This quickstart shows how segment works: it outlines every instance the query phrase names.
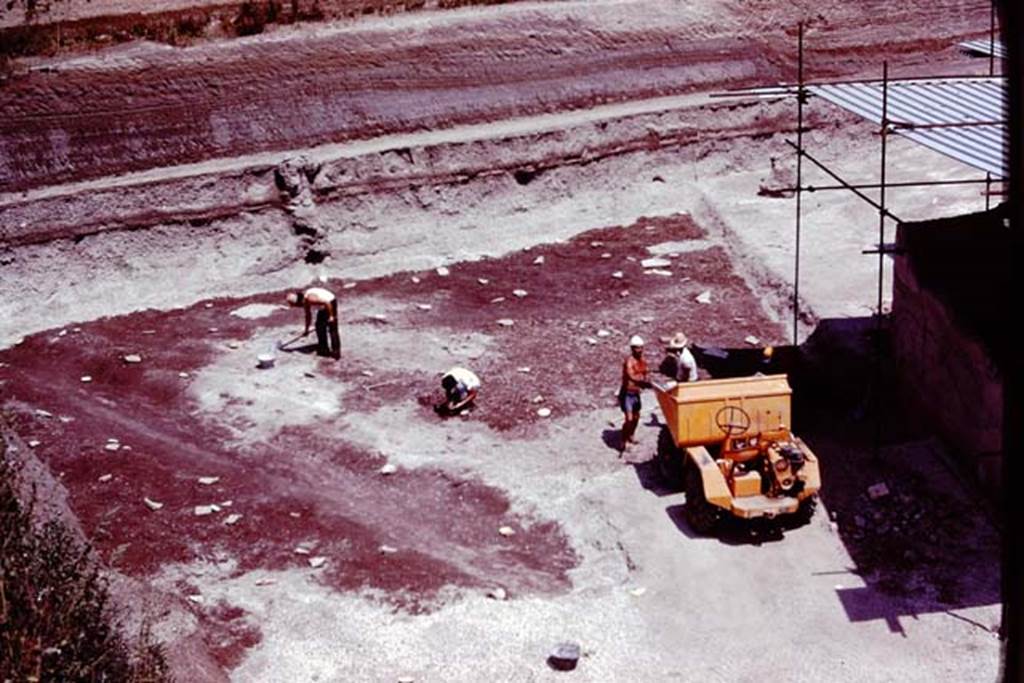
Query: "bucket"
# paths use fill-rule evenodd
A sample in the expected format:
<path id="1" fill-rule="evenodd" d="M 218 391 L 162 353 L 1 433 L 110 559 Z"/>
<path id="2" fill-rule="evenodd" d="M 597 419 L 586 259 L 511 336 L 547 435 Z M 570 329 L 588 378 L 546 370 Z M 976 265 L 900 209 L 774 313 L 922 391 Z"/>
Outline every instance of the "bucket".
<path id="1" fill-rule="evenodd" d="M 262 369 L 268 369 L 274 367 L 274 365 L 277 357 L 273 354 L 266 353 L 258 355 L 257 359 L 258 363 L 258 367 Z"/>

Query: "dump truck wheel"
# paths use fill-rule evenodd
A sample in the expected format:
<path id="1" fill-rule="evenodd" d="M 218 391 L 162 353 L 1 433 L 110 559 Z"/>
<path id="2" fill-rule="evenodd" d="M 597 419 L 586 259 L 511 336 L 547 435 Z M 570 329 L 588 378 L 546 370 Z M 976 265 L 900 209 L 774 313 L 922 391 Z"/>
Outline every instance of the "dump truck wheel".
<path id="1" fill-rule="evenodd" d="M 816 495 L 813 495 L 800 502 L 798 510 L 794 515 L 794 521 L 799 525 L 804 525 L 809 523 L 815 514 L 818 500 Z"/>
<path id="2" fill-rule="evenodd" d="M 695 532 L 701 535 L 708 535 L 715 531 L 722 517 L 721 510 L 707 501 L 704 492 L 703 483 L 700 473 L 695 468 L 689 470 L 686 480 L 685 490 L 686 496 L 685 513 L 686 521 Z"/>
<path id="3" fill-rule="evenodd" d="M 673 490 L 681 490 L 684 486 L 685 462 L 683 453 L 676 445 L 668 427 L 663 426 L 659 435 L 656 458 L 659 471 L 662 479 L 666 486 Z"/>

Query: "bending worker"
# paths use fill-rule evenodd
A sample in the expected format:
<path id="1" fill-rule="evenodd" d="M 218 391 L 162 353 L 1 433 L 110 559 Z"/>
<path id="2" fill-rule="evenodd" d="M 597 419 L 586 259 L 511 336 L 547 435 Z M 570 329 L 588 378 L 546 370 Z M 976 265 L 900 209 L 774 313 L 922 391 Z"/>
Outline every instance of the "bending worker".
<path id="1" fill-rule="evenodd" d="M 677 332 L 669 341 L 666 346 L 666 355 L 659 367 L 659 371 L 677 382 L 693 382 L 698 380 L 698 367 L 693 355 L 688 348 L 688 340 L 684 332 Z"/>
<path id="2" fill-rule="evenodd" d="M 476 397 L 481 384 L 480 380 L 476 374 L 469 370 L 461 367 L 453 367 L 442 376 L 441 384 L 445 394 L 446 401 L 436 407 L 438 413 L 454 415 L 470 407 Z"/>
<path id="3" fill-rule="evenodd" d="M 302 291 L 291 292 L 287 297 L 288 304 L 293 307 L 302 306 L 305 312 L 305 323 L 303 337 L 309 334 L 313 307 L 317 308 L 315 327 L 317 338 L 317 353 L 321 356 L 330 356 L 336 359 L 340 359 L 340 338 L 338 326 L 338 306 L 336 296 L 327 289 L 319 287 L 312 287 Z"/>
<path id="4" fill-rule="evenodd" d="M 629 341 L 631 354 L 624 361 L 622 371 L 622 381 L 618 397 L 620 406 L 624 414 L 624 420 L 621 432 L 621 447 L 624 452 L 630 443 L 637 443 L 634 437 L 635 432 L 639 422 L 641 406 L 640 394 L 641 388 L 650 388 L 651 384 L 648 378 L 648 367 L 643 357 L 644 341 L 639 335 L 633 335 Z"/>

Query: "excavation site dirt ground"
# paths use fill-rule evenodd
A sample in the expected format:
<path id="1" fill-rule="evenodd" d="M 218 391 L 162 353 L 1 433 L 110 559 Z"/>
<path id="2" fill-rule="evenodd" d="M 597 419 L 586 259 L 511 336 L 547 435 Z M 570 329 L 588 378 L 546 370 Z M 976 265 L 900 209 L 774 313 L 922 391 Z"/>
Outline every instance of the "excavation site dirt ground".
<path id="1" fill-rule="evenodd" d="M 121 0 L 62 7 L 69 44 L 18 56 L 0 86 L 0 237 L 0 365 L 3 435 L 36 491 L 41 510 L 73 526 L 105 566 L 127 631 L 148 619 L 179 681 L 755 681 L 995 680 L 999 663 L 999 536 L 987 504 L 931 427 L 897 403 L 891 366 L 870 393 L 877 260 L 861 253 L 878 241 L 877 213 L 843 193 L 806 194 L 798 346 L 792 338 L 793 248 L 793 102 L 710 98 L 724 88 L 793 79 L 796 21 L 808 20 L 816 77 L 875 76 L 884 58 L 903 75 L 985 70 L 954 47 L 988 28 L 987 3 L 916 2 L 897 9 L 877 3 L 671 2 L 324 3 L 327 20 L 372 11 L 396 16 L 267 26 L 264 34 L 229 40 L 219 18 L 174 47 L 129 39 L 124 16 L 153 31 L 213 2 L 155 2 L 149 24 Z M 664 420 L 652 393 L 645 392 L 638 445 L 621 454 L 616 394 L 629 336 L 642 334 L 653 366 L 667 338 L 681 329 L 692 339 L 703 378 L 786 372 L 794 389 L 794 429 L 822 459 L 821 505 L 809 524 L 729 522 L 715 537 L 700 537 L 684 521 L 685 494 L 666 485 L 652 461 Z M 851 178 L 870 180 L 879 169 L 876 133 L 852 116 L 816 104 L 809 107 L 807 145 Z M 342 360 L 321 359 L 302 332 L 302 311 L 285 306 L 286 293 L 318 282 L 340 296 Z M 892 191 L 890 210 L 915 220 L 980 209 L 985 201 L 975 186 Z M 899 138 L 890 140 L 890 180 L 969 178 L 975 172 Z M 440 375 L 456 364 L 473 369 L 483 382 L 476 408 L 463 417 L 439 418 Z M 573 672 L 555 671 L 546 661 L 555 643 L 579 642 L 583 656 Z M 881 448 L 873 440 L 878 406 L 886 413 Z"/>

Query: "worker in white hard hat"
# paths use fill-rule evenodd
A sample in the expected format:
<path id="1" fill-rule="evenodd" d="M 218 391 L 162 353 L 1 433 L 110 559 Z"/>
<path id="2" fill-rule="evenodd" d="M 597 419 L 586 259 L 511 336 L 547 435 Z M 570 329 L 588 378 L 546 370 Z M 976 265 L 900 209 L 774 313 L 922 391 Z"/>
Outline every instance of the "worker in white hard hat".
<path id="1" fill-rule="evenodd" d="M 629 339 L 630 354 L 623 363 L 621 388 L 618 395 L 620 407 L 624 414 L 624 421 L 622 426 L 620 443 L 622 452 L 626 450 L 631 443 L 636 443 L 634 436 L 640 418 L 641 404 L 640 393 L 642 388 L 650 388 L 651 384 L 648 378 L 648 367 L 643 357 L 644 347 L 644 340 L 638 335 L 634 335 Z"/>
<path id="2" fill-rule="evenodd" d="M 683 332 L 678 332 L 666 343 L 666 355 L 659 367 L 659 371 L 677 382 L 692 382 L 698 380 L 698 367 L 693 355 L 688 348 L 689 341 Z"/>

